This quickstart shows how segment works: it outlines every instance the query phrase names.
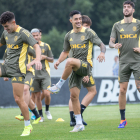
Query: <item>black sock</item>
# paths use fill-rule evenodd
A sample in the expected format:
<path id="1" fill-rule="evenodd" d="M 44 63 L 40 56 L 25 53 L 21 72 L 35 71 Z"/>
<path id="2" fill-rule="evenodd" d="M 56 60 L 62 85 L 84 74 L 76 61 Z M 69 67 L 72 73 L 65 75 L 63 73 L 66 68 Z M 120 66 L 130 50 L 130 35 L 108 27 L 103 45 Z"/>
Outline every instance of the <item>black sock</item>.
<path id="1" fill-rule="evenodd" d="M 75 122 L 74 113 L 73 111 L 70 111 L 70 118 L 72 122 Z"/>
<path id="2" fill-rule="evenodd" d="M 39 112 L 39 115 L 43 117 L 42 109 L 37 111 Z"/>
<path id="3" fill-rule="evenodd" d="M 49 109 L 49 105 L 46 105 L 46 111 L 50 110 Z"/>
<path id="4" fill-rule="evenodd" d="M 37 111 L 35 107 L 32 111 L 31 109 L 32 113 L 36 116 L 36 119 L 40 117 L 40 116 Z"/>
<path id="5" fill-rule="evenodd" d="M 125 109 L 121 109 L 123 110 L 120 109 L 120 110 L 121 120 L 125 120 Z"/>
<path id="6" fill-rule="evenodd" d="M 83 113 L 86 108 L 87 107 L 81 104 L 81 117 Z"/>

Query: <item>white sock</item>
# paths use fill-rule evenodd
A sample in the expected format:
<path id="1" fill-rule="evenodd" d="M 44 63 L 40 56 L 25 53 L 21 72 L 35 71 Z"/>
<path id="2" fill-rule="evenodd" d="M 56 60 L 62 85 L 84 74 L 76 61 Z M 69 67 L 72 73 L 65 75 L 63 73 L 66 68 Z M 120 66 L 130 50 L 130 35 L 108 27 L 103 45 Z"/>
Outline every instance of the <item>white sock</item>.
<path id="1" fill-rule="evenodd" d="M 81 114 L 77 114 L 79 115 L 75 115 L 76 122 L 76 126 L 78 124 L 82 124 L 82 121 Z"/>
<path id="2" fill-rule="evenodd" d="M 60 78 L 59 82 L 55 85 L 59 88 L 61 88 L 63 84 L 64 84 L 66 80 L 64 80 Z"/>
<path id="3" fill-rule="evenodd" d="M 27 127 L 30 123 L 30 120 L 24 120 L 25 127 L 26 125 Z"/>

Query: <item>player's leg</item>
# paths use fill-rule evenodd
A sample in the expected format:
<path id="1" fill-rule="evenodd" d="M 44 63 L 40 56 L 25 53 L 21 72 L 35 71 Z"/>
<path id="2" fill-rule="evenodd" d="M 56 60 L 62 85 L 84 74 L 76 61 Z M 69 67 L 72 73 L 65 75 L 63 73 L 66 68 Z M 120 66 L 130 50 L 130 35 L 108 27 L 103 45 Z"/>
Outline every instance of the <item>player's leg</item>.
<path id="1" fill-rule="evenodd" d="M 47 88 L 49 88 L 51 84 L 51 79 L 49 73 L 48 76 L 47 74 L 45 78 L 41 80 L 41 84 L 42 92 L 45 96 L 45 113 L 48 119 L 51 120 L 52 118 L 52 116 L 49 110 L 49 106 L 51 101 L 50 91 L 47 90 Z"/>
<path id="2" fill-rule="evenodd" d="M 75 126 L 76 124 L 74 113 L 71 99 L 69 99 L 69 106 L 70 120 L 70 126 Z"/>
<path id="3" fill-rule="evenodd" d="M 125 118 L 126 101 L 126 96 L 127 88 L 129 80 L 131 73 L 130 64 L 126 63 L 128 64 L 122 63 L 120 61 L 119 66 L 119 75 L 118 79 L 120 87 L 119 96 L 119 106 L 121 118 L 120 126 L 119 124 L 118 128 L 124 128 L 127 124 L 127 122 Z"/>
<path id="4" fill-rule="evenodd" d="M 66 63 L 64 71 L 62 75 L 62 76 L 57 84 L 52 87 L 48 88 L 48 90 L 52 93 L 58 93 L 60 90 L 62 86 L 65 82 L 68 77 L 71 73 L 73 71 L 77 71 L 79 69 L 81 65 L 81 61 L 78 59 L 72 58 L 68 58 Z"/>
<path id="5" fill-rule="evenodd" d="M 80 104 L 79 99 L 80 89 L 76 87 L 74 87 L 70 89 L 70 94 L 71 92 L 70 98 L 72 102 L 73 110 L 75 115 L 76 123 L 76 124 L 73 130 L 69 132 L 74 132 L 83 131 L 84 129 L 84 127 L 82 123 L 82 119 L 80 111 Z"/>
<path id="6" fill-rule="evenodd" d="M 45 95 L 42 91 L 41 98 L 41 102 L 45 97 Z"/>

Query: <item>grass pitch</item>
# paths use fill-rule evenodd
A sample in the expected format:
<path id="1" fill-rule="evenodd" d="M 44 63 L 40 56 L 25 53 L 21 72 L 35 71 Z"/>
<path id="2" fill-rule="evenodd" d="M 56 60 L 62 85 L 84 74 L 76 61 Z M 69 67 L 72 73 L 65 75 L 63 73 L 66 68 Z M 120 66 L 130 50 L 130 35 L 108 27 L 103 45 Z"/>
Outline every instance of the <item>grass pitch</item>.
<path id="1" fill-rule="evenodd" d="M 30 136 L 24 137 L 20 136 L 22 132 L 24 127 L 24 123 L 23 121 L 21 122 L 13 118 L 21 112 L 18 108 L 12 108 L 0 109 L 0 140 L 54 140 L 140 140 L 140 104 L 136 104 L 130 105 L 129 103 L 126 107 L 126 118 L 128 123 L 126 127 L 123 129 L 119 129 L 117 128 L 119 124 L 120 120 L 119 108 L 118 105 L 114 105 L 92 106 L 87 107 L 83 115 L 85 121 L 89 124 L 85 127 L 85 131 L 80 132 L 76 133 L 70 133 L 70 131 L 74 128 L 69 126 L 69 124 L 70 120 L 68 107 L 50 107 L 50 111 L 53 117 L 52 121 L 47 119 L 44 112 L 44 115 L 45 121 L 36 125 L 33 125 L 33 130 Z M 57 118 L 61 118 L 65 120 L 64 122 L 55 122 Z M 45 110 L 44 107 L 43 110 Z"/>

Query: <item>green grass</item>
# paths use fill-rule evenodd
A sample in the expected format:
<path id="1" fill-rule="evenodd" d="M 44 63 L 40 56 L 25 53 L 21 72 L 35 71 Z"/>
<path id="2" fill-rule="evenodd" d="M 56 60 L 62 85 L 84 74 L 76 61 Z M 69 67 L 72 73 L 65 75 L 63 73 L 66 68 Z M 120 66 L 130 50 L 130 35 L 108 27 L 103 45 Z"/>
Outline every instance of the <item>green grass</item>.
<path id="1" fill-rule="evenodd" d="M 140 138 L 140 104 L 132 104 L 134 105 L 127 104 L 126 109 L 126 117 L 128 122 L 127 126 L 123 129 L 119 129 L 117 128 L 119 124 L 120 120 L 119 108 L 118 105 L 114 105 L 108 106 L 110 105 L 98 106 L 89 106 L 85 111 L 83 115 L 84 115 L 84 120 L 89 124 L 85 127 L 85 131 L 76 133 L 70 133 L 69 131 L 73 129 L 73 128 L 69 126 L 69 124 L 70 120 L 68 107 L 50 107 L 51 115 L 52 113 L 53 118 L 50 122 L 46 117 L 44 113 L 45 121 L 45 122 L 35 125 L 33 125 L 33 130 L 30 136 L 26 137 L 20 137 L 21 134 L 23 130 L 24 124 L 24 122 L 21 122 L 15 119 L 14 120 L 14 116 L 19 114 L 20 112 L 18 108 L 12 108 L 0 109 L 0 140 L 25 140 L 23 139 L 30 140 L 120 140 L 139 140 Z M 59 118 L 62 118 L 66 121 L 62 122 L 56 122 L 54 121 Z"/>

